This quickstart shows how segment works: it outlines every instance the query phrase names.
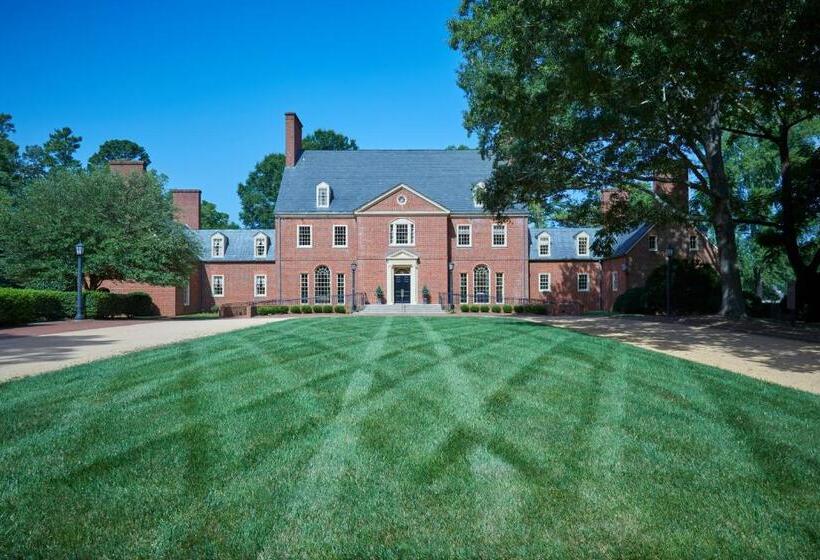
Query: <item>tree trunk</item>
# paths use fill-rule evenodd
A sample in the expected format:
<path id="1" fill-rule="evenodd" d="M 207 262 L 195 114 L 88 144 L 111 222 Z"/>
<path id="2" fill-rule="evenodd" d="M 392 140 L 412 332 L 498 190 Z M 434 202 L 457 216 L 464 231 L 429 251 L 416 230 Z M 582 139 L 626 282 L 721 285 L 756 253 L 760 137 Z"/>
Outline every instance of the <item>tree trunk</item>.
<path id="1" fill-rule="evenodd" d="M 745 316 L 745 303 L 742 290 L 735 231 L 736 227 L 731 206 L 731 188 L 725 170 L 722 152 L 722 132 L 720 128 L 720 99 L 715 99 L 712 104 L 709 116 L 708 134 L 705 144 L 706 166 L 713 198 L 713 209 L 711 218 L 715 231 L 718 248 L 718 269 L 721 281 L 722 299 L 720 314 L 732 318 L 740 318 Z"/>
<path id="2" fill-rule="evenodd" d="M 797 308 L 801 319 L 811 322 L 815 322 L 820 321 L 820 290 L 816 287 L 820 286 L 820 274 L 815 271 L 813 272 L 806 269 L 801 273 L 796 276 L 795 284 Z"/>

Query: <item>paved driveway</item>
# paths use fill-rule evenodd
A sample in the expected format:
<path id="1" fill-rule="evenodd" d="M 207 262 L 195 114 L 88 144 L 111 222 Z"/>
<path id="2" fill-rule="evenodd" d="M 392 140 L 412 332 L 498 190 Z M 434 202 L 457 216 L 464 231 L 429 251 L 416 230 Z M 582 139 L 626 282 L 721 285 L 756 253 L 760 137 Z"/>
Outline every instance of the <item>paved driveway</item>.
<path id="1" fill-rule="evenodd" d="M 546 323 L 604 337 L 613 338 L 626 343 L 693 361 L 717 367 L 782 385 L 820 394 L 820 343 L 732 331 L 707 325 L 669 323 L 651 320 L 601 317 L 533 317 L 525 320 Z"/>
<path id="2" fill-rule="evenodd" d="M 33 375 L 134 351 L 205 336 L 222 333 L 283 320 L 287 317 L 258 317 L 254 318 L 125 322 L 116 326 L 108 326 L 111 322 L 80 323 L 72 330 L 65 332 L 53 332 L 61 330 L 42 325 L 0 331 L 0 382 L 19 377 Z M 53 324 L 61 328 L 71 327 L 71 322 Z"/>

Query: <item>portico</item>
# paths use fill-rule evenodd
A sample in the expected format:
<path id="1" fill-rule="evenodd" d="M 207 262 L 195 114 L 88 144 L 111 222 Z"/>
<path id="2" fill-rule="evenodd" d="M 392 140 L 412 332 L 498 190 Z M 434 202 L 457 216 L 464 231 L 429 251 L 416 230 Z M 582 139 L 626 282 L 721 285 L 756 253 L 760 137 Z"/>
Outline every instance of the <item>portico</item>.
<path id="1" fill-rule="evenodd" d="M 418 304 L 418 269 L 419 259 L 417 255 L 405 250 L 401 250 L 386 256 L 386 303 L 391 304 Z"/>

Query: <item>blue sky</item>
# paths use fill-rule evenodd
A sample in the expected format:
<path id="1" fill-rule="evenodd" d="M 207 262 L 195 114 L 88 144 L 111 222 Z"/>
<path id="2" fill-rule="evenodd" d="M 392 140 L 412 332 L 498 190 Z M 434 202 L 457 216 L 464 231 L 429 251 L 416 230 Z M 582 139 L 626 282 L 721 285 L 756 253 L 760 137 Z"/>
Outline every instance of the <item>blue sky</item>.
<path id="1" fill-rule="evenodd" d="M 240 208 L 235 188 L 264 154 L 284 150 L 283 113 L 296 110 L 308 132 L 316 128 L 333 128 L 355 138 L 361 148 L 438 148 L 457 143 L 476 144 L 462 128 L 463 94 L 454 81 L 460 55 L 449 49 L 446 23 L 458 8 L 458 0 L 310 2 L 14 2 L 4 1 L 0 59 L 3 70 L 0 91 L 0 112 L 12 113 L 17 130 L 13 140 L 21 146 L 43 142 L 53 128 L 68 126 L 84 138 L 80 156 L 84 162 L 106 138 L 129 138 L 147 147 L 154 168 L 168 175 L 171 187 L 203 189 L 203 196 L 237 219 Z"/>

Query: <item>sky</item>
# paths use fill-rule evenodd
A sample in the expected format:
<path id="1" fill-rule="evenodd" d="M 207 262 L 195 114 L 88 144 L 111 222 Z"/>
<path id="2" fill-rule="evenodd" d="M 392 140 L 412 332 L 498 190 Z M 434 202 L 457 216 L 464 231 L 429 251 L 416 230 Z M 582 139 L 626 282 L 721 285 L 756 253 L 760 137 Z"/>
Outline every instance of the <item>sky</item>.
<path id="1" fill-rule="evenodd" d="M 284 112 L 296 111 L 304 125 L 306 134 L 317 128 L 332 128 L 355 139 L 360 148 L 442 148 L 449 144 L 476 144 L 461 125 L 466 102 L 455 80 L 460 58 L 448 45 L 447 20 L 456 14 L 459 0 L 372 1 L 164 2 L 17 2 L 2 0 L 3 30 L 0 39 L 0 113 L 11 113 L 17 132 L 12 138 L 21 147 L 44 142 L 52 129 L 67 126 L 84 138 L 78 156 L 84 163 L 106 139 L 127 138 L 147 148 L 153 168 L 169 177 L 169 188 L 201 188 L 205 197 L 238 222 L 240 206 L 235 188 L 267 152 L 284 152 Z"/>

